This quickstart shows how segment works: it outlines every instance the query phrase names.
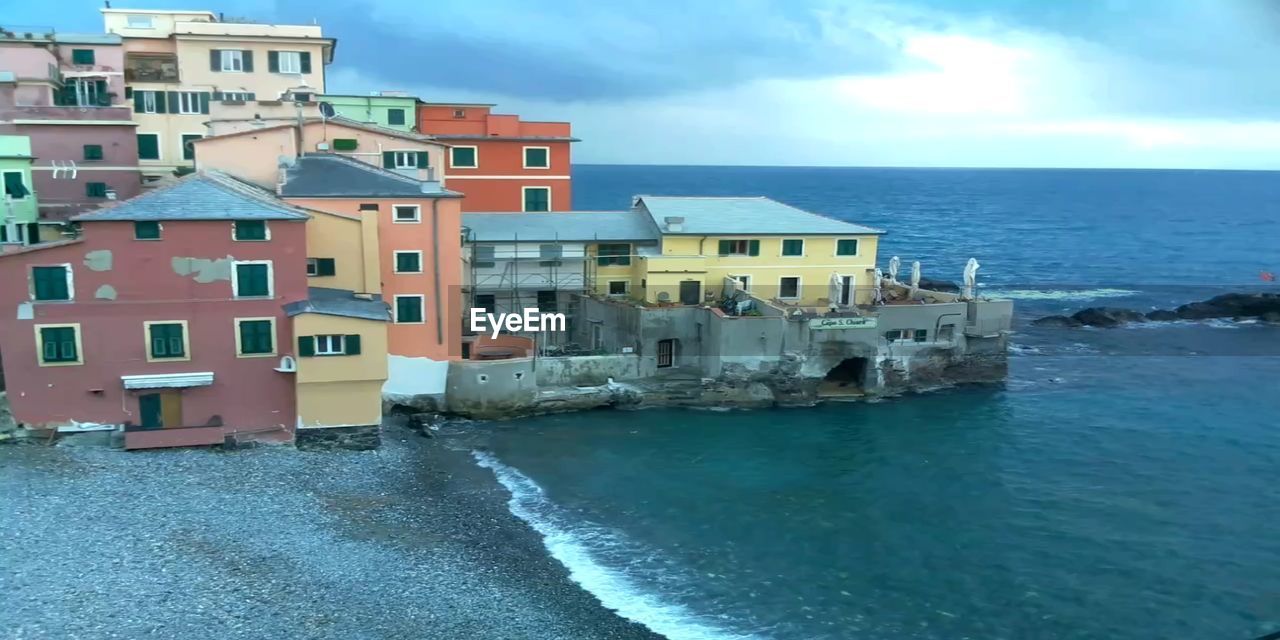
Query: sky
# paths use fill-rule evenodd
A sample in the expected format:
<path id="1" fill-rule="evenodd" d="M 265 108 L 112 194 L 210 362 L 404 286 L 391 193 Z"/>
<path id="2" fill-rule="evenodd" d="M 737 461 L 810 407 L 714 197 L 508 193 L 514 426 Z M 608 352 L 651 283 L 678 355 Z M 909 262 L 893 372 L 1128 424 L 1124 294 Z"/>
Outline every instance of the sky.
<path id="1" fill-rule="evenodd" d="M 273 0 L 232 0 L 216 3 L 115 0 L 115 7 L 207 9 L 262 21 L 318 23 L 339 42 L 326 80 L 331 93 L 405 90 L 428 101 L 497 102 L 499 111 L 534 120 L 571 121 L 577 138 L 576 163 L 669 164 L 1280 169 L 1280 0 L 628 0 Z M 99 1 L 63 0 L 53 3 L 0 0 L 0 24 L 50 26 L 67 31 L 101 31 Z"/>

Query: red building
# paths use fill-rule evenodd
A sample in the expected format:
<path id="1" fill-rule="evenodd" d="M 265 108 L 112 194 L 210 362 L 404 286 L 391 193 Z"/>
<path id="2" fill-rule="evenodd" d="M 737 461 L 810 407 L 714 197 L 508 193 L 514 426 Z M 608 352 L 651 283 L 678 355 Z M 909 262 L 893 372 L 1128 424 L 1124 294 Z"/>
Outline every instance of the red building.
<path id="1" fill-rule="evenodd" d="M 418 104 L 417 121 L 419 131 L 451 146 L 446 172 L 449 189 L 464 193 L 463 211 L 499 212 L 504 211 L 566 211 L 572 209 L 571 174 L 571 144 L 576 141 L 567 122 L 523 122 L 517 115 L 493 114 L 491 104 L 425 103 Z"/>
<path id="2" fill-rule="evenodd" d="M 18 422 L 37 428 L 91 423 L 125 425 L 127 444 L 136 431 L 153 441 L 139 446 L 221 443 L 226 435 L 245 433 L 290 438 L 296 422 L 294 374 L 282 371 L 281 355 L 292 351 L 292 330 L 283 305 L 307 299 L 305 211 L 276 200 L 271 193 L 218 173 L 195 175 L 107 209 L 79 216 L 83 237 L 34 246 L 0 255 L 0 281 L 11 284 L 0 289 L 0 343 L 13 415 Z"/>

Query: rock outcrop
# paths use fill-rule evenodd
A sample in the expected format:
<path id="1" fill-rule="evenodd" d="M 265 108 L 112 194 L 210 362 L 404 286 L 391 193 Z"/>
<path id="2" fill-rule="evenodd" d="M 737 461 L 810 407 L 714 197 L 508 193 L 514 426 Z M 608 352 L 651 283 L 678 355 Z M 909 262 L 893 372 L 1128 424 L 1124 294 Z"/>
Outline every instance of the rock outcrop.
<path id="1" fill-rule="evenodd" d="M 1080 310 L 1070 316 L 1058 315 L 1046 316 L 1032 321 L 1032 325 L 1072 328 L 1082 326 L 1089 326 L 1109 328 L 1131 323 L 1154 321 L 1198 320 L 1221 318 L 1245 319 L 1256 318 L 1265 322 L 1280 323 L 1280 293 L 1230 293 L 1213 297 L 1208 300 L 1190 303 L 1173 310 L 1159 309 L 1144 313 L 1128 309 L 1109 307 L 1092 307 Z"/>
<path id="2" fill-rule="evenodd" d="M 1108 328 L 1131 322 L 1147 322 L 1146 316 L 1139 312 L 1123 308 L 1105 307 L 1090 307 L 1074 313 L 1071 317 L 1082 325 Z"/>
<path id="3" fill-rule="evenodd" d="M 1066 328 L 1075 328 L 1083 326 L 1081 322 L 1070 316 L 1060 315 L 1052 315 L 1039 318 L 1031 322 L 1036 326 L 1046 326 Z"/>

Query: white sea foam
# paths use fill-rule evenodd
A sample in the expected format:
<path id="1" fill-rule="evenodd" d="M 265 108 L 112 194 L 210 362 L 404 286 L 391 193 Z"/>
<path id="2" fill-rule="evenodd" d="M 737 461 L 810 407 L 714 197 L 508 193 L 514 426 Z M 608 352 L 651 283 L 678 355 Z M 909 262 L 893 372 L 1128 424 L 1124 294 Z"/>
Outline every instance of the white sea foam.
<path id="1" fill-rule="evenodd" d="M 544 544 L 552 556 L 569 570 L 571 579 L 598 598 L 604 606 L 631 620 L 673 640 L 745 640 L 756 636 L 733 633 L 708 623 L 682 605 L 662 601 L 657 595 L 644 592 L 626 572 L 605 566 L 594 558 L 604 546 L 614 546 L 613 535 L 594 527 L 570 524 L 554 513 L 555 507 L 546 497 L 543 488 L 518 470 L 503 463 L 489 452 L 473 451 L 472 455 L 480 466 L 491 470 L 499 481 L 512 495 L 508 504 L 512 513 L 527 523 L 543 537 Z"/>
<path id="2" fill-rule="evenodd" d="M 1077 290 L 1035 290 L 1029 289 L 995 290 L 986 295 L 993 297 L 1017 300 L 1050 300 L 1079 301 L 1103 298 L 1115 298 L 1131 296 L 1140 292 L 1126 289 L 1100 288 L 1099 289 Z"/>

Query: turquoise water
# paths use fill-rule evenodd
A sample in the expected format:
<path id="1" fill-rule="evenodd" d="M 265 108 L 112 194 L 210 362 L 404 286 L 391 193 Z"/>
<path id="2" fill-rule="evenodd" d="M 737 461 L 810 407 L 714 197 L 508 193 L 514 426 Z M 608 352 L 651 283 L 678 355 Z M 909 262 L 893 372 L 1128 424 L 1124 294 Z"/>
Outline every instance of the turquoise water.
<path id="1" fill-rule="evenodd" d="M 673 638 L 1251 638 L 1280 628 L 1280 494 L 1274 487 L 1280 464 L 1280 327 L 1212 321 L 1109 330 L 1018 329 L 1005 386 L 952 390 L 876 403 L 750 412 L 687 411 L 591 412 L 489 426 L 458 438 L 514 492 L 513 510 L 545 535 L 550 551 L 609 606 Z M 832 193 L 845 193 L 851 183 L 877 184 L 883 205 L 862 205 L 870 212 L 899 206 L 905 213 L 867 222 L 894 229 L 892 218 L 913 218 L 912 236 L 886 242 L 886 250 L 909 255 L 935 249 L 956 260 L 979 251 L 992 291 L 1014 292 L 1021 317 L 1102 303 L 1141 308 L 1189 301 L 1224 280 L 1249 283 L 1251 270 L 1280 263 L 1280 233 L 1260 238 L 1280 221 L 1277 174 L 1145 172 L 988 172 L 899 171 L 886 186 L 855 170 L 762 181 L 748 170 L 741 185 L 797 182 L 810 199 L 825 178 Z M 608 184 L 653 181 L 654 168 L 604 168 L 579 174 L 579 208 L 601 208 Z M 951 234 L 957 210 L 979 208 L 983 236 L 1006 240 L 997 251 Z M 1109 211 L 1084 210 L 1071 195 L 1097 191 L 1100 180 L 1111 194 L 1143 193 L 1141 210 L 1126 195 Z M 1087 226 L 1096 244 L 1078 246 L 1064 227 Z M 714 169 L 703 183 L 723 191 L 730 169 Z M 1027 181 L 1039 186 L 1044 201 L 1028 211 Z M 1217 200 L 1213 217 L 1196 208 Z M 696 193 L 689 187 L 652 193 Z M 919 222 L 930 211 L 937 224 Z"/>

